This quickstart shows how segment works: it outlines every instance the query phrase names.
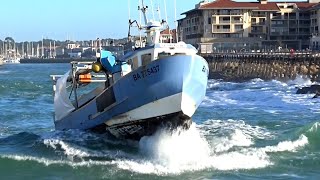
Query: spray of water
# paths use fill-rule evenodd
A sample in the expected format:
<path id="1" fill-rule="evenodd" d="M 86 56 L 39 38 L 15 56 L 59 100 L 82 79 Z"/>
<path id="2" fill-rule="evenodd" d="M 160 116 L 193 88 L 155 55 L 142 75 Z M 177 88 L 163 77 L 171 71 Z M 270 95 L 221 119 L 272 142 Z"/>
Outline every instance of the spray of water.
<path id="1" fill-rule="evenodd" d="M 206 160 L 210 155 L 210 147 L 208 143 L 205 138 L 201 136 L 199 132 L 194 125 L 187 131 L 179 129 L 174 132 L 169 132 L 165 130 L 160 130 L 154 135 L 149 137 L 145 137 L 140 140 L 139 146 L 142 152 L 148 155 L 152 158 L 154 162 L 167 167 L 172 170 L 177 170 L 181 168 L 187 168 L 191 166 L 198 166 L 202 162 Z"/>
<path id="2" fill-rule="evenodd" d="M 276 144 L 263 147 L 258 147 L 254 144 L 256 139 L 268 139 L 273 137 L 272 133 L 258 126 L 251 126 L 242 121 L 230 120 L 226 121 L 214 120 L 209 120 L 200 125 L 192 124 L 189 130 L 178 129 L 172 133 L 164 129 L 160 130 L 152 136 L 144 137 L 139 141 L 138 148 L 140 155 L 132 154 L 124 154 L 119 156 L 119 150 L 115 150 L 107 149 L 99 151 L 68 143 L 61 139 L 52 137 L 44 140 L 44 144 L 49 148 L 61 151 L 68 157 L 81 157 L 74 162 L 73 158 L 61 159 L 54 159 L 24 155 L 1 155 L 0 158 L 7 158 L 19 161 L 35 161 L 46 165 L 57 164 L 63 164 L 75 167 L 80 166 L 111 165 L 121 169 L 135 172 L 143 174 L 155 174 L 159 175 L 180 174 L 185 172 L 207 170 L 228 170 L 251 169 L 264 168 L 273 165 L 270 153 L 283 152 L 294 152 L 305 146 L 309 143 L 308 138 L 303 134 L 296 140 L 289 140 L 280 142 Z M 312 130 L 319 126 L 314 126 Z M 106 159 L 103 157 L 113 157 Z"/>

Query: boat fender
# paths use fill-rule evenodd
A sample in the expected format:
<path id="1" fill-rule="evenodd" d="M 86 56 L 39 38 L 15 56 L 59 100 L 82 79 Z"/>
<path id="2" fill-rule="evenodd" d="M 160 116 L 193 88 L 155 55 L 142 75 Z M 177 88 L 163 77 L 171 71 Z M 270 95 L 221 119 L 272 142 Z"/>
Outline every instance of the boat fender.
<path id="1" fill-rule="evenodd" d="M 96 62 L 92 64 L 92 70 L 96 73 L 97 73 L 101 72 L 103 67 L 102 67 L 101 63 L 97 62 Z"/>

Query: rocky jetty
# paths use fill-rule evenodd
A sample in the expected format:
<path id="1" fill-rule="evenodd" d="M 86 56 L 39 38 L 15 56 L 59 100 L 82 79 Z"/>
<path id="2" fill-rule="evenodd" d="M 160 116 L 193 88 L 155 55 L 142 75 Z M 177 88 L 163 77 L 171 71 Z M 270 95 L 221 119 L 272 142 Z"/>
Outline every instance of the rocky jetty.
<path id="1" fill-rule="evenodd" d="M 208 62 L 210 70 L 209 78 L 216 79 L 222 79 L 228 81 L 234 81 L 238 82 L 245 81 L 256 78 L 259 78 L 265 80 L 270 80 L 274 79 L 282 81 L 293 80 L 299 75 L 309 78 L 313 81 L 320 81 L 320 56 L 312 54 L 298 54 L 294 56 L 290 55 L 282 54 L 223 54 L 219 54 L 203 55 Z"/>
<path id="2" fill-rule="evenodd" d="M 317 94 L 319 95 L 320 91 L 320 85 L 311 85 L 311 86 L 299 88 L 296 93 L 297 94 L 314 94 L 318 95 Z"/>

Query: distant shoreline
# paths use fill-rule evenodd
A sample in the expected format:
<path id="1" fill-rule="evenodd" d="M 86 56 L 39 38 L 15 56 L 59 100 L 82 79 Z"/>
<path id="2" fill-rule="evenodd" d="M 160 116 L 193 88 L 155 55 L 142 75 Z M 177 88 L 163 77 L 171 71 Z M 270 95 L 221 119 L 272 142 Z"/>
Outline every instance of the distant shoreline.
<path id="1" fill-rule="evenodd" d="M 57 58 L 43 59 L 36 58 L 32 58 L 30 59 L 20 59 L 20 63 L 26 64 L 29 63 L 69 63 L 73 61 L 85 62 L 90 61 L 96 61 L 96 59 L 94 58 L 80 58 L 82 59 L 66 58 L 61 59 Z"/>

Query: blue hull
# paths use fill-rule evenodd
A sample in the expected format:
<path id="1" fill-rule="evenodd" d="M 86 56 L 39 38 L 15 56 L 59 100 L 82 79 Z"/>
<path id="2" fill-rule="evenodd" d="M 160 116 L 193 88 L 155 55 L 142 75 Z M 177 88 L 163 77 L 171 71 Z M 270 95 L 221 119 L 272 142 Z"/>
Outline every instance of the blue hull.
<path id="1" fill-rule="evenodd" d="M 129 134 L 139 133 L 141 136 L 146 135 L 142 129 L 147 128 L 143 124 L 151 122 L 156 122 L 156 118 L 160 121 L 167 121 L 166 116 L 171 117 L 175 114 L 180 117 L 191 117 L 204 98 L 208 79 L 208 63 L 201 57 L 196 55 L 192 56 L 182 55 L 177 55 L 154 61 L 131 72 L 119 80 L 112 86 L 103 91 L 102 93 L 90 101 L 61 120 L 55 122 L 56 128 L 60 130 L 67 129 L 91 129 L 106 124 L 106 128 L 113 131 L 112 134 L 115 134 L 116 127 L 120 127 L 121 135 L 125 135 L 127 130 Z M 162 114 L 158 114 L 151 116 L 142 108 L 155 107 L 156 102 L 161 102 L 180 101 L 172 109 L 177 112 L 170 112 L 166 113 L 166 110 L 159 110 Z M 128 130 L 127 125 L 131 126 L 136 123 L 142 124 L 139 128 L 135 128 L 135 132 Z M 135 119 L 127 112 L 137 113 L 133 116 L 139 116 L 140 119 Z M 142 112 L 146 112 L 146 117 Z M 153 108 L 149 111 L 155 111 Z M 153 133 L 148 131 L 148 134 Z"/>

